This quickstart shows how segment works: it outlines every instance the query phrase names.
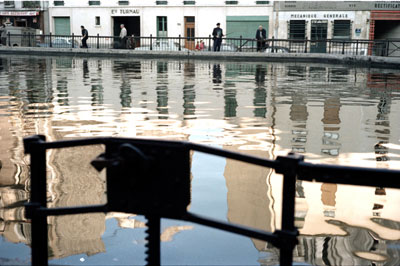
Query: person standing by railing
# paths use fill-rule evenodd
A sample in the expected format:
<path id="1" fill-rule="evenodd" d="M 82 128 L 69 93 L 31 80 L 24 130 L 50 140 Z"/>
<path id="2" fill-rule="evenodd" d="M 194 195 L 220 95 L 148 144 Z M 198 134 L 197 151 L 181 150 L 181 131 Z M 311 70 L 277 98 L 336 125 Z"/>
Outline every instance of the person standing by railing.
<path id="1" fill-rule="evenodd" d="M 216 25 L 217 27 L 213 29 L 213 31 L 212 33 L 214 42 L 213 45 L 213 50 L 216 51 L 220 51 L 221 43 L 222 43 L 223 31 L 220 27 L 220 23 L 217 23 Z"/>
<path id="2" fill-rule="evenodd" d="M 81 47 L 84 48 L 88 48 L 87 44 L 88 34 L 87 28 L 86 30 L 82 24 L 81 28 L 82 34 L 82 43 Z"/>
<path id="3" fill-rule="evenodd" d="M 260 25 L 256 32 L 257 46 L 257 52 L 262 51 L 260 52 L 264 51 L 265 47 L 266 31 L 267 30 L 263 29 L 262 25 Z"/>
<path id="4" fill-rule="evenodd" d="M 125 24 L 122 24 L 120 25 L 121 29 L 120 34 L 121 48 L 125 49 L 126 48 L 127 36 L 127 31 L 124 25 Z"/>

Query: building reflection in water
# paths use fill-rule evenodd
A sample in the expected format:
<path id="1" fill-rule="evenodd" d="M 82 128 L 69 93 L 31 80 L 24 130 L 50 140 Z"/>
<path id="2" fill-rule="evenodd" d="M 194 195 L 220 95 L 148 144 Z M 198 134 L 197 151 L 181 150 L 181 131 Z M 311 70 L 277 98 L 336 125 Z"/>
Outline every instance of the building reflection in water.
<path id="1" fill-rule="evenodd" d="M 176 123 L 168 128 L 173 138 L 189 139 L 191 127 L 201 120 L 197 114 L 203 112 L 221 129 L 215 139 L 225 149 L 271 159 L 291 151 L 300 152 L 315 162 L 324 161 L 339 163 L 348 157 L 356 163 L 374 160 L 377 165 L 391 167 L 391 149 L 396 129 L 389 121 L 398 100 L 389 90 L 377 91 L 368 96 L 368 101 L 378 101 L 374 106 L 358 104 L 350 99 L 358 97 L 359 102 L 364 102 L 366 74 L 361 72 L 356 75 L 357 82 L 352 81 L 352 70 L 329 67 L 252 64 L 211 64 L 195 62 L 183 62 L 143 61 L 67 59 L 49 60 L 34 59 L 28 63 L 8 58 L 0 61 L 0 80 L 7 73 L 7 85 L 0 86 L 1 90 L 7 90 L 6 105 L 8 109 L 0 108 L 0 133 L 2 144 L 0 148 L 0 223 L 1 235 L 9 242 L 30 244 L 30 225 L 25 218 L 22 205 L 29 198 L 28 159 L 23 155 L 22 137 L 38 133 L 45 134 L 49 140 L 70 139 L 77 127 L 110 128 L 125 117 L 118 113 L 107 123 L 92 116 L 78 121 L 70 113 L 80 114 L 73 106 L 86 96 L 88 104 L 102 110 L 140 107 L 133 120 L 125 119 L 124 123 L 138 122 L 143 129 L 139 133 L 147 137 L 169 137 L 156 123 L 151 124 L 151 111 L 159 118 L 174 122 L 170 117 L 181 117 L 186 123 Z M 395 205 L 399 198 L 393 191 L 380 188 L 351 188 L 339 185 L 298 182 L 296 186 L 296 224 L 301 233 L 295 252 L 296 261 L 319 265 L 362 265 L 367 263 L 400 265 L 398 244 L 400 225 Z M 231 222 L 270 231 L 280 228 L 280 210 L 282 203 L 281 178 L 269 169 L 227 160 L 223 174 L 226 182 L 228 211 L 227 219 Z M 54 151 L 48 153 L 49 207 L 105 203 L 105 173 L 99 174 L 88 166 L 91 159 L 103 151 L 102 145 Z M 121 228 L 144 228 L 144 223 L 131 214 L 110 213 L 53 217 L 49 217 L 49 246 L 51 259 L 56 259 L 83 253 L 90 255 L 107 252 L 102 237 L 106 229 L 104 220 L 115 219 Z M 260 253 L 269 255 L 258 260 L 261 265 L 277 264 L 277 250 L 265 242 L 252 239 L 252 244 Z M 162 229 L 161 241 L 172 241 L 177 233 L 196 229 L 195 225 L 180 225 Z M 354 138 L 359 139 L 368 150 L 354 154 Z M 77 84 L 86 88 L 81 99 L 74 89 Z M 213 88 L 223 89 L 218 93 L 208 94 L 205 81 Z M 35 65 L 37 70 L 28 74 L 26 64 Z M 365 136 L 356 131 L 363 126 L 369 127 Z M 357 158 L 361 154 L 372 154 L 372 158 Z M 352 91 L 343 90 L 344 86 L 355 87 Z M 359 216 L 354 220 L 350 208 Z M 151 84 L 150 90 L 142 84 Z M 102 119 L 107 116 L 97 112 Z M 380 83 L 376 77 L 373 84 Z M 200 101 L 205 105 L 195 106 Z M 356 112 L 363 110 L 363 116 Z"/>

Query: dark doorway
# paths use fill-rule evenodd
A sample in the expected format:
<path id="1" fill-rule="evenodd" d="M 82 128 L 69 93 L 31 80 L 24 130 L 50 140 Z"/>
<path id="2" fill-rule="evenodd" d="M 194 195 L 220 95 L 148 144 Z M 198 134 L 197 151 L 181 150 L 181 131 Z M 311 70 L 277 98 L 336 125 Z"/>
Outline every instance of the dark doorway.
<path id="1" fill-rule="evenodd" d="M 120 27 L 121 24 L 124 24 L 126 29 L 127 29 L 127 35 L 132 37 L 132 33 L 135 37 L 140 37 L 140 16 L 135 16 L 133 17 L 113 17 L 114 22 L 113 33 L 114 36 L 119 36 L 121 28 Z"/>
<path id="2" fill-rule="evenodd" d="M 326 53 L 326 48 L 327 30 L 328 22 L 325 20 L 312 20 L 311 23 L 311 45 L 310 50 L 311 48 L 311 53 Z"/>

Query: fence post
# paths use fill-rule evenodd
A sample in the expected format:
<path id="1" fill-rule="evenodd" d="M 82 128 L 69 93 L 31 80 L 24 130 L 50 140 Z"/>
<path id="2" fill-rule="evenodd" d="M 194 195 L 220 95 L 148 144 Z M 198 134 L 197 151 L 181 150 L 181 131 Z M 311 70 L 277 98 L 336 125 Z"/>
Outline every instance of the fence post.
<path id="1" fill-rule="evenodd" d="M 32 33 L 28 32 L 28 46 L 31 47 L 31 34 Z"/>
<path id="2" fill-rule="evenodd" d="M 52 47 L 52 34 L 50 31 L 49 36 L 49 40 L 50 42 L 49 47 Z"/>
<path id="3" fill-rule="evenodd" d="M 11 47 L 11 35 L 9 31 L 7 35 L 8 37 L 8 46 Z"/>
<path id="4" fill-rule="evenodd" d="M 72 40 L 71 44 L 72 42 L 71 47 L 74 48 L 74 33 L 72 33 Z"/>
<path id="5" fill-rule="evenodd" d="M 152 50 L 152 34 L 150 34 L 150 50 Z"/>
<path id="6" fill-rule="evenodd" d="M 241 53 L 242 49 L 242 35 L 240 35 L 240 45 L 239 50 Z"/>
<path id="7" fill-rule="evenodd" d="M 47 199 L 46 194 L 47 189 L 46 186 L 46 149 L 39 145 L 45 141 L 45 136 L 35 136 L 24 140 L 25 151 L 30 154 L 31 170 L 30 168 L 31 178 L 31 190 L 30 201 L 26 206 L 26 215 L 31 221 L 31 244 L 32 252 L 31 259 L 32 265 L 48 266 L 48 239 L 47 216 L 38 214 L 38 209 L 42 207 L 46 208 Z"/>
<path id="8" fill-rule="evenodd" d="M 96 46 L 98 50 L 99 48 L 99 32 L 97 35 L 96 42 Z"/>
<path id="9" fill-rule="evenodd" d="M 305 44 L 304 53 L 307 53 L 307 50 L 308 40 L 306 36 L 305 40 Z"/>
<path id="10" fill-rule="evenodd" d="M 293 233 L 298 234 L 297 229 L 294 224 L 295 208 L 296 186 L 297 170 L 299 162 L 304 160 L 304 156 L 289 153 L 289 155 L 284 157 L 278 157 L 277 159 L 280 163 L 280 168 L 275 170 L 278 173 L 283 174 L 283 178 L 282 203 L 282 217 L 281 228 L 282 232 L 290 234 Z M 293 250 L 295 246 L 297 241 L 290 241 L 280 248 L 280 265 L 292 265 L 293 257 Z"/>
<path id="11" fill-rule="evenodd" d="M 211 51 L 211 35 L 209 35 L 209 42 L 208 47 L 208 51 Z"/>
<path id="12" fill-rule="evenodd" d="M 179 51 L 181 51 L 181 34 L 179 34 L 179 41 L 178 39 L 179 47 Z"/>

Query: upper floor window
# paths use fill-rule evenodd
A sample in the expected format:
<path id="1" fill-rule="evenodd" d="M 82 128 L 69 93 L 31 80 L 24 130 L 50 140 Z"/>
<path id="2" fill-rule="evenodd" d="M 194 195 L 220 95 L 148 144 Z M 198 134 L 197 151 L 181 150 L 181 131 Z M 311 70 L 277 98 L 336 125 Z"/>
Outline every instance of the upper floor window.
<path id="1" fill-rule="evenodd" d="M 40 1 L 23 1 L 22 5 L 24 9 L 25 8 L 40 8 Z"/>
<path id="2" fill-rule="evenodd" d="M 270 2 L 271 1 L 255 1 L 256 5 L 268 5 Z"/>
<path id="3" fill-rule="evenodd" d="M 129 5 L 129 1 L 121 0 L 117 2 L 119 3 L 117 4 L 122 5 Z"/>
<path id="4" fill-rule="evenodd" d="M 96 16 L 95 19 L 95 24 L 96 26 L 100 26 L 101 25 L 100 20 L 100 16 Z"/>
<path id="5" fill-rule="evenodd" d="M 64 6 L 64 1 L 58 1 L 60 0 L 56 1 L 53 2 L 54 6 Z"/>
<path id="6" fill-rule="evenodd" d="M 168 3 L 168 1 L 156 1 L 156 5 L 167 5 Z"/>
<path id="7" fill-rule="evenodd" d="M 195 5 L 196 1 L 183 1 L 183 4 L 186 5 Z"/>
<path id="8" fill-rule="evenodd" d="M 100 1 L 94 1 L 90 0 L 89 3 L 90 6 L 99 5 L 100 5 Z"/>
<path id="9" fill-rule="evenodd" d="M 238 3 L 238 1 L 225 1 L 225 4 L 228 5 L 237 5 Z"/>
<path id="10" fill-rule="evenodd" d="M 9 8 L 15 7 L 15 1 L 4 1 L 4 7 Z"/>

